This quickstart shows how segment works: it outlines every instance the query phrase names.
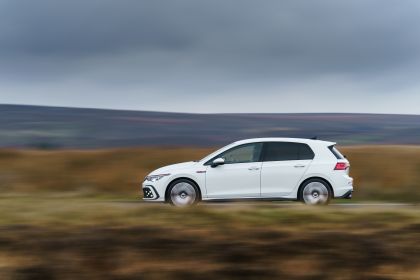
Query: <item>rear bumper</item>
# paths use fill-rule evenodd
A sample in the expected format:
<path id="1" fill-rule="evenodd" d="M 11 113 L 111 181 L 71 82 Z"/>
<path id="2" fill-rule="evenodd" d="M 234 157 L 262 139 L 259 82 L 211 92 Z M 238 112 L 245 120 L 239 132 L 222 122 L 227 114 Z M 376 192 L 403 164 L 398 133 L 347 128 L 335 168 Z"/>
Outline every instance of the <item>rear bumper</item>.
<path id="1" fill-rule="evenodd" d="M 343 195 L 340 197 L 338 198 L 347 199 L 351 199 L 352 197 L 353 190 L 350 190 L 348 191 Z"/>
<path id="2" fill-rule="evenodd" d="M 343 175 L 341 176 L 337 176 L 333 182 L 334 196 L 334 198 L 350 198 L 352 197 L 353 189 L 353 178 L 347 175 Z"/>

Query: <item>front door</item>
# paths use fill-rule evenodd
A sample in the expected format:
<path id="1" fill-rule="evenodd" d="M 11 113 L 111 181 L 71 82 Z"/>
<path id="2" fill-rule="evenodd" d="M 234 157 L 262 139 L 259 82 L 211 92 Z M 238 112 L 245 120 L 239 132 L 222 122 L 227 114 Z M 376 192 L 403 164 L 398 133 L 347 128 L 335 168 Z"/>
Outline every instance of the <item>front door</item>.
<path id="1" fill-rule="evenodd" d="M 251 143 L 237 146 L 230 149 L 213 158 L 222 158 L 225 160 L 225 164 L 215 167 L 207 166 L 206 173 L 206 181 L 207 197 L 215 199 L 255 198 L 256 197 L 260 197 L 260 176 L 262 163 L 260 159 L 261 157 L 262 143 Z"/>

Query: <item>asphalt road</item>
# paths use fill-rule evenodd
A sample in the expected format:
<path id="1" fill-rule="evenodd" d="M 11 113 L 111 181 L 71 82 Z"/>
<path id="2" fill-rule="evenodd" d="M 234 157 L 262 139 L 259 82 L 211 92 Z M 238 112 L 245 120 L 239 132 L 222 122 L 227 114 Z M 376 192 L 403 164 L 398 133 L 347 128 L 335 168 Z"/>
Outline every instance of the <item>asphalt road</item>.
<path id="1" fill-rule="evenodd" d="M 291 208 L 306 207 L 302 203 L 289 201 L 276 201 L 272 202 L 268 201 L 261 201 L 263 202 L 253 201 L 248 202 L 246 201 L 224 202 L 203 202 L 199 204 L 208 207 L 221 207 L 225 208 L 236 207 L 242 207 L 251 206 L 264 205 L 272 207 L 287 208 Z M 334 202 L 325 207 L 340 208 L 391 208 L 389 209 L 398 208 L 414 208 L 419 207 L 420 210 L 420 204 L 411 203 L 373 202 L 366 202 L 344 203 L 334 203 Z M 135 207 L 144 207 L 156 205 L 163 205 L 163 203 L 151 202 L 147 202 L 140 200 L 135 200 L 113 201 L 112 203 L 128 206 Z"/>

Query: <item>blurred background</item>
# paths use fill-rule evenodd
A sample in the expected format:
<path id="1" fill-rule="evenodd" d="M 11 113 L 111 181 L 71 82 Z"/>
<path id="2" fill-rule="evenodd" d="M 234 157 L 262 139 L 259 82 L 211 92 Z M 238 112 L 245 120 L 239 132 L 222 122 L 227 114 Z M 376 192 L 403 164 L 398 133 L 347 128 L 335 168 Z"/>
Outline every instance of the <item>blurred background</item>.
<path id="1" fill-rule="evenodd" d="M 0 0 L 0 279 L 317 279 L 420 279 L 420 98 L 420 35 L 420 3 L 414 0 L 400 1 L 361 0 L 351 1 L 199 1 L 25 0 Z M 142 203 L 141 184 L 145 175 L 163 165 L 199 159 L 220 147 L 240 139 L 258 137 L 292 137 L 315 138 L 336 142 L 351 163 L 350 174 L 356 180 L 353 200 L 337 200 L 327 207 L 308 207 L 295 202 L 284 202 L 205 204 L 189 209 L 175 209 L 169 206 Z"/>

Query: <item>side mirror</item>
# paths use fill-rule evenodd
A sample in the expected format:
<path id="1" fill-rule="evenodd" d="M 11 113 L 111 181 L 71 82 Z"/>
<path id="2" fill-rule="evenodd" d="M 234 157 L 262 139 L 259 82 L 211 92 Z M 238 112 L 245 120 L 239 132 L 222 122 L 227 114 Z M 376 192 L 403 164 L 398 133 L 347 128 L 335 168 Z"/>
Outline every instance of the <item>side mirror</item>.
<path id="1" fill-rule="evenodd" d="M 223 165 L 225 162 L 226 161 L 222 158 L 216 158 L 212 163 L 211 167 L 214 167 L 212 168 L 219 166 L 219 165 Z"/>

